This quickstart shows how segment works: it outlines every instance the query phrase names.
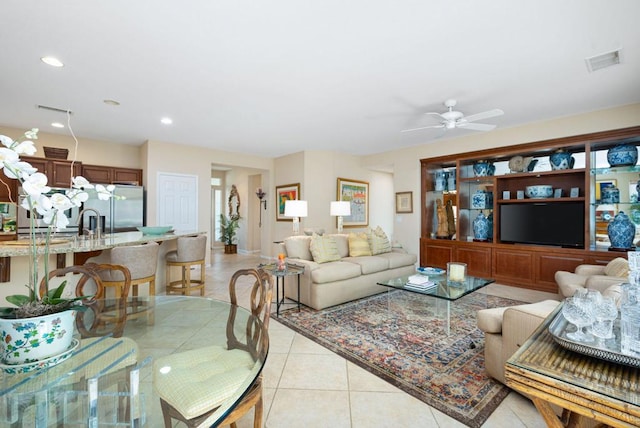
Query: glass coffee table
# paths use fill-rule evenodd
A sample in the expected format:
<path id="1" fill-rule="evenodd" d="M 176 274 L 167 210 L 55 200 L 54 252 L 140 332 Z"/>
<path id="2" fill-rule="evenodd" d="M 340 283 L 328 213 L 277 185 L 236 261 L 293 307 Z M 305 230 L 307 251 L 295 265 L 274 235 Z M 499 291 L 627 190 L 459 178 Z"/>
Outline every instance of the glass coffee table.
<path id="1" fill-rule="evenodd" d="M 433 297 L 441 300 L 446 303 L 446 335 L 450 336 L 451 303 L 494 282 L 495 280 L 476 277 L 466 275 L 465 281 L 459 282 L 448 282 L 446 272 L 440 275 L 428 275 L 429 281 L 434 282 L 433 286 L 422 289 L 408 285 L 409 276 L 403 276 L 376 283 L 379 285 Z M 417 272 L 415 275 L 420 276 Z"/>

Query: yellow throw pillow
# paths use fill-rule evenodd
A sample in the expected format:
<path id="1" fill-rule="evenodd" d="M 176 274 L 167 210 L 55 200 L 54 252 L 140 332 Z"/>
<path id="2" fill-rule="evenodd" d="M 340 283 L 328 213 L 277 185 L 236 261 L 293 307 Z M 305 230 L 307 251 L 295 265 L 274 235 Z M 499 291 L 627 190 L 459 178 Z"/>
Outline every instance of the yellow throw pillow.
<path id="1" fill-rule="evenodd" d="M 353 257 L 366 256 L 370 256 L 372 255 L 366 233 L 362 232 L 363 233 L 349 233 L 348 239 L 349 247 L 349 256 Z"/>
<path id="2" fill-rule="evenodd" d="M 375 255 L 390 252 L 391 250 L 391 244 L 388 238 L 383 229 L 379 226 L 375 229 L 371 229 L 369 235 L 369 243 L 371 250 L 372 255 Z"/>
<path id="3" fill-rule="evenodd" d="M 619 277 L 627 277 L 629 272 L 629 268 L 628 261 L 625 259 L 620 257 L 612 260 L 607 264 L 604 270 L 604 274 L 608 276 Z"/>
<path id="4" fill-rule="evenodd" d="M 313 259 L 317 263 L 324 263 L 332 261 L 340 260 L 340 255 L 338 251 L 336 242 L 334 238 L 329 236 L 321 236 L 314 233 L 311 238 L 310 249 Z"/>

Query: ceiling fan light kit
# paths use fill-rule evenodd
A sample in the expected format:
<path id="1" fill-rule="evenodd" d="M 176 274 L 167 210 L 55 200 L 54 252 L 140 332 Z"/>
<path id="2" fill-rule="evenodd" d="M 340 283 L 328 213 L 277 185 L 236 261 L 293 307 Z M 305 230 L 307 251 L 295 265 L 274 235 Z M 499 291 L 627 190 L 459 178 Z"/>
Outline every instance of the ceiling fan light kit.
<path id="1" fill-rule="evenodd" d="M 443 103 L 449 110 L 443 113 L 431 112 L 425 113 L 426 115 L 437 116 L 441 124 L 402 130 L 401 132 L 408 132 L 425 129 L 434 128 L 440 128 L 446 130 L 458 128 L 462 128 L 470 130 L 483 131 L 489 131 L 494 129 L 496 125 L 480 123 L 474 123 L 475 121 L 503 115 L 503 111 L 499 109 L 495 109 L 471 115 L 465 117 L 463 113 L 452 109 L 457 105 L 457 101 L 453 99 L 448 99 Z"/>

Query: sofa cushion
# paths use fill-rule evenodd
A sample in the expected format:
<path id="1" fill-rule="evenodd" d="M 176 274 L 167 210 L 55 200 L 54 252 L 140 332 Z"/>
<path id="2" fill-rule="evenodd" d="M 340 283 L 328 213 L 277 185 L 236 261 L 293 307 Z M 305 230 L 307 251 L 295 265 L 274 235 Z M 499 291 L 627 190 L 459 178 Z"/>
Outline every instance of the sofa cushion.
<path id="1" fill-rule="evenodd" d="M 318 263 L 324 263 L 332 261 L 340 260 L 340 256 L 337 248 L 335 239 L 331 236 L 321 236 L 314 233 L 311 238 L 310 249 L 314 261 Z"/>
<path id="2" fill-rule="evenodd" d="M 349 251 L 349 257 L 372 256 L 371 251 L 367 237 L 367 234 L 363 232 L 364 233 L 351 233 L 348 235 Z"/>
<path id="3" fill-rule="evenodd" d="M 312 282 L 317 284 L 326 283 L 349 279 L 357 277 L 361 275 L 361 269 L 359 265 L 352 263 L 340 261 L 335 261 L 326 263 L 311 271 L 311 276 Z"/>
<path id="4" fill-rule="evenodd" d="M 377 226 L 376 229 L 370 229 L 368 234 L 369 242 L 369 247 L 370 245 L 372 255 L 375 255 L 390 252 L 391 250 L 391 244 L 388 238 L 383 229 L 379 226 Z"/>
<path id="5" fill-rule="evenodd" d="M 619 257 L 612 260 L 607 264 L 604 270 L 604 274 L 608 276 L 621 277 L 627 277 L 629 272 L 629 265 L 627 260 L 623 258 Z"/>
<path id="6" fill-rule="evenodd" d="M 394 250 L 394 251 L 377 255 L 376 257 L 384 258 L 388 260 L 389 266 L 388 268 L 391 269 L 412 265 L 417 262 L 417 257 L 415 254 L 411 254 L 407 253 L 402 250 Z"/>
<path id="7" fill-rule="evenodd" d="M 340 258 L 348 257 L 349 253 L 348 234 L 333 234 L 331 235 L 335 240 L 336 244 Z"/>
<path id="8" fill-rule="evenodd" d="M 359 265 L 363 275 L 374 273 L 386 270 L 389 268 L 389 261 L 388 259 L 376 256 L 361 256 L 357 257 L 348 257 L 341 260 Z"/>
<path id="9" fill-rule="evenodd" d="M 291 236 L 284 239 L 284 243 L 288 258 L 294 258 L 311 261 L 313 259 L 312 255 L 310 251 L 311 236 Z"/>

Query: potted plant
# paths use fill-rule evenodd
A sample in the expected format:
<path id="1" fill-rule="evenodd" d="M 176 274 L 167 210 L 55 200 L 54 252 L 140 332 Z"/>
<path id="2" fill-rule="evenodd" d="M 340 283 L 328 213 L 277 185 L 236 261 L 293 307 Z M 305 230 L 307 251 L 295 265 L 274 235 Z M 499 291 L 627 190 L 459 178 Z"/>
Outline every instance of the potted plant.
<path id="1" fill-rule="evenodd" d="M 20 197 L 20 206 L 30 212 L 29 253 L 30 258 L 27 294 L 7 296 L 7 301 L 15 306 L 0 308 L 0 358 L 4 364 L 21 364 L 41 360 L 65 352 L 71 344 L 73 333 L 76 310 L 81 308 L 77 302 L 87 296 L 64 298 L 63 293 L 66 282 L 53 289 L 49 288 L 48 278 L 49 246 L 52 233 L 68 224 L 70 220 L 65 216 L 64 211 L 75 206 L 80 207 L 88 198 L 87 190 L 95 188 L 87 180 L 80 176 L 72 178 L 71 188 L 64 194 L 58 192 L 48 196 L 47 176 L 39 172 L 28 163 L 21 160 L 20 155 L 35 155 L 36 149 L 32 140 L 37 139 L 38 129 L 34 128 L 15 141 L 5 135 L 0 135 L 0 168 L 8 178 L 17 179 L 20 183 L 23 193 Z M 35 230 L 35 220 L 39 214 L 49 226 L 45 235 L 40 237 Z M 113 187 L 96 185 L 95 189 L 99 198 L 105 200 L 111 198 Z M 41 257 L 44 264 L 44 292 L 40 296 L 39 263 Z"/>
<path id="2" fill-rule="evenodd" d="M 220 225 L 221 239 L 225 246 L 225 254 L 237 254 L 237 245 L 235 241 L 240 218 L 239 216 L 233 217 L 227 217 L 223 214 L 220 214 Z"/>

